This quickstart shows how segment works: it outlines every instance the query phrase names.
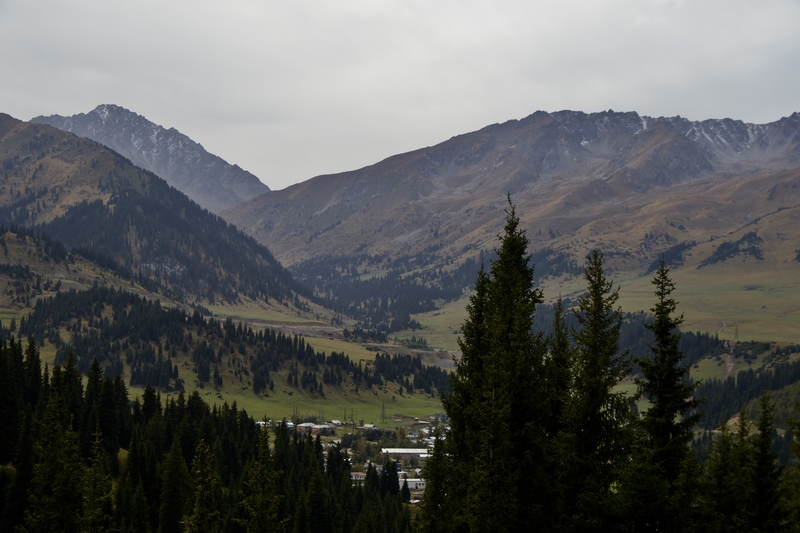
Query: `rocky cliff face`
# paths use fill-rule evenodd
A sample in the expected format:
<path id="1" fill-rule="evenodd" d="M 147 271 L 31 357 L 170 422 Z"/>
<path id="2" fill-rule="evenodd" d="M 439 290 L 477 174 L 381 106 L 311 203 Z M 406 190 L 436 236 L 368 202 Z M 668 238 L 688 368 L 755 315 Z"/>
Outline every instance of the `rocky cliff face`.
<path id="1" fill-rule="evenodd" d="M 440 244 L 458 249 L 467 246 L 489 247 L 502 222 L 507 193 L 511 193 L 526 223 L 557 247 L 556 237 L 573 234 L 598 218 L 638 205 L 641 210 L 661 196 L 682 194 L 694 184 L 735 183 L 737 176 L 750 176 L 800 167 L 800 113 L 769 124 L 755 125 L 729 119 L 694 122 L 678 117 L 658 118 L 609 111 L 591 114 L 569 111 L 549 113 L 539 111 L 523 119 L 489 126 L 475 132 L 457 136 L 435 146 L 397 155 L 360 170 L 333 175 L 320 176 L 280 191 L 270 192 L 222 215 L 273 249 L 288 264 L 318 255 L 361 252 L 405 253 Z"/>
<path id="2" fill-rule="evenodd" d="M 200 205 L 215 213 L 269 191 L 268 187 L 252 174 L 208 152 L 200 145 L 173 128 L 167 129 L 148 120 L 144 117 L 116 105 L 101 105 L 88 113 L 65 117 L 57 115 L 35 117 L 31 122 L 49 125 L 101 143 L 129 159 L 136 165 L 157 174 Z"/>

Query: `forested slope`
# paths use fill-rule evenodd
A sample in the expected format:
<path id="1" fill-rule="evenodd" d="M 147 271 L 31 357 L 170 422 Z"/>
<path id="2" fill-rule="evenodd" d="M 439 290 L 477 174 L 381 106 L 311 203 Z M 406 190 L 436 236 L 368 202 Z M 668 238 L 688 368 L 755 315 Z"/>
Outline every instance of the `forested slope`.
<path id="1" fill-rule="evenodd" d="M 171 297 L 179 300 L 212 302 L 219 299 L 235 303 L 239 298 L 291 300 L 299 293 L 306 292 L 276 260 L 265 247 L 199 206 L 155 175 L 136 167 L 128 160 L 101 145 L 45 125 L 34 125 L 18 121 L 6 115 L 0 115 L 0 152 L 3 158 L 0 176 L 0 223 L 39 228 L 71 249 L 81 249 L 114 261 L 119 271 L 157 283 Z"/>

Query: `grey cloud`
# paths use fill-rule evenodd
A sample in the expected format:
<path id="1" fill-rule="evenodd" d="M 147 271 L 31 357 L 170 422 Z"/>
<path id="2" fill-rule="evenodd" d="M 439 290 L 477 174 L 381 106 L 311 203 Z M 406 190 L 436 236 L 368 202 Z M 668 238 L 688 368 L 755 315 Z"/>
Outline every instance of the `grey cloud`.
<path id="1" fill-rule="evenodd" d="M 731 117 L 753 122 L 770 122 L 800 109 L 800 31 L 800 4 L 793 1 L 733 1 L 589 0 L 572 2 L 382 1 L 174 1 L 7 0 L 0 3 L 0 99 L 3 111 L 23 119 L 42 114 L 86 112 L 101 103 L 118 103 L 164 126 L 177 128 L 218 155 L 254 173 L 275 190 L 316 175 L 361 167 L 393 154 L 432 144 L 491 123 L 525 116 L 536 110 L 632 110 L 651 115 L 682 115 L 694 119 Z"/>

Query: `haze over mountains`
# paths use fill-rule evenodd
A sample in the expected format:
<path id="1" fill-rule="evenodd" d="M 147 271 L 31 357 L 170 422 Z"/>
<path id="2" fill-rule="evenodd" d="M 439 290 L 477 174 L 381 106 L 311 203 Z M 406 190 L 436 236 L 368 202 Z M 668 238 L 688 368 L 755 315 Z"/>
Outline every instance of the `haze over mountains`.
<path id="1" fill-rule="evenodd" d="M 199 204 L 213 212 L 218 212 L 269 191 L 268 187 L 252 174 L 208 152 L 199 144 L 173 128 L 167 129 L 148 120 L 144 117 L 119 106 L 104 104 L 87 113 L 65 117 L 58 115 L 34 117 L 30 122 L 49 125 L 101 143 L 131 160 L 134 164 L 156 174 Z"/>

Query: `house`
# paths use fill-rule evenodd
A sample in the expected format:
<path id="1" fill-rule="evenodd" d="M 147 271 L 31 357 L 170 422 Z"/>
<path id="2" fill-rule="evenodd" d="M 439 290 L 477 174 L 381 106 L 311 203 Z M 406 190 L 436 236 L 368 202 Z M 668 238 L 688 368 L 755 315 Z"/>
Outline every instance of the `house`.
<path id="1" fill-rule="evenodd" d="M 335 434 L 335 426 L 324 424 L 320 424 L 320 425 L 309 422 L 305 423 L 297 424 L 296 430 L 300 433 L 306 435 L 323 435 L 321 436 L 331 435 Z"/>
<path id="2" fill-rule="evenodd" d="M 409 459 L 413 457 L 420 459 L 427 459 L 432 451 L 428 448 L 382 448 L 380 452 L 391 457 L 399 457 L 402 459 Z"/>
<path id="3" fill-rule="evenodd" d="M 406 482 L 408 483 L 408 487 L 410 491 L 425 491 L 425 480 L 421 478 L 409 478 L 407 479 L 400 479 L 399 481 L 401 490 L 402 489 L 403 483 Z"/>

